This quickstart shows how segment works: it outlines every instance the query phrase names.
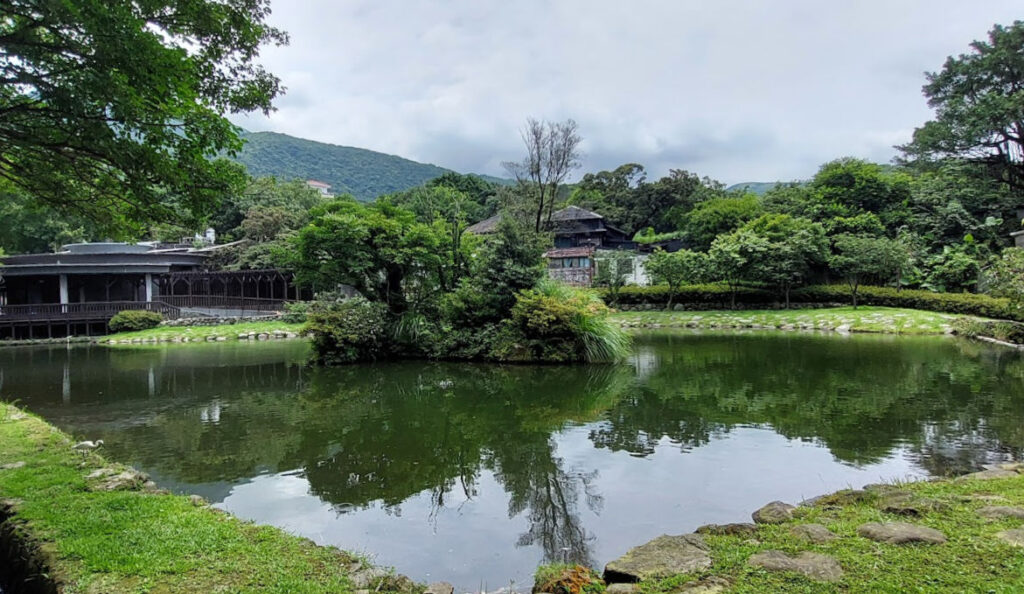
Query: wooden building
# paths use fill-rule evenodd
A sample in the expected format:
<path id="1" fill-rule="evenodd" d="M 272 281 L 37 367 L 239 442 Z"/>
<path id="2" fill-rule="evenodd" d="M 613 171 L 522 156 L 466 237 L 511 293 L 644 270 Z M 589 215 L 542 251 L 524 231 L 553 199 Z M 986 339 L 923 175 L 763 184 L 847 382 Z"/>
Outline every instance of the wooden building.
<path id="1" fill-rule="evenodd" d="M 168 248 L 157 244 L 81 243 L 66 245 L 57 253 L 14 255 L 0 258 L 0 339 L 61 337 L 79 334 L 104 334 L 111 317 L 119 311 L 136 309 L 156 311 L 168 318 L 199 316 L 245 316 L 282 309 L 284 301 L 297 299 L 303 295 L 292 285 L 290 274 L 274 271 L 206 271 L 205 260 L 217 246 L 199 249 L 177 246 Z"/>

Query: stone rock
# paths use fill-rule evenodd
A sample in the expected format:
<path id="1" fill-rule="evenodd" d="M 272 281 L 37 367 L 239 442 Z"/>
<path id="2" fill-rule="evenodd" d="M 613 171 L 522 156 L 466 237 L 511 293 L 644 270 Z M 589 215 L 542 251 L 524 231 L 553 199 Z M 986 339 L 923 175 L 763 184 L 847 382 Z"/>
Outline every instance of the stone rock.
<path id="1" fill-rule="evenodd" d="M 757 525 L 749 523 L 730 523 L 721 525 L 713 524 L 704 525 L 697 528 L 696 532 L 700 534 L 721 535 L 753 536 L 757 530 Z"/>
<path id="2" fill-rule="evenodd" d="M 101 468 L 95 470 L 86 476 L 86 480 L 93 480 L 113 475 L 118 473 L 117 469 L 107 468 Z"/>
<path id="3" fill-rule="evenodd" d="M 22 468 L 27 464 L 23 461 L 17 461 L 17 462 L 2 464 L 4 465 L 0 465 L 0 470 L 12 470 Z"/>
<path id="4" fill-rule="evenodd" d="M 267 340 L 269 339 L 269 335 L 264 333 L 260 333 L 255 337 L 259 340 Z"/>
<path id="5" fill-rule="evenodd" d="M 996 534 L 996 537 L 1013 546 L 1024 547 L 1024 528 L 1019 529 L 1015 529 L 1003 531 Z"/>
<path id="6" fill-rule="evenodd" d="M 989 469 L 960 476 L 957 480 L 986 480 L 1006 478 L 1012 478 L 1020 475 L 1016 472 L 1011 470 L 997 469 Z"/>
<path id="7" fill-rule="evenodd" d="M 380 568 L 366 567 L 350 575 L 349 578 L 354 589 L 376 589 L 385 578 L 389 577 L 389 572 Z"/>
<path id="8" fill-rule="evenodd" d="M 242 333 L 241 333 L 237 335 L 237 338 L 240 340 L 244 340 L 248 339 L 248 334 Z"/>
<path id="9" fill-rule="evenodd" d="M 904 491 L 900 488 L 894 485 L 881 483 L 876 483 L 872 484 L 868 484 L 863 487 L 863 491 L 880 496 L 890 494 L 896 492 L 903 493 Z"/>
<path id="10" fill-rule="evenodd" d="M 1004 497 L 996 495 L 978 494 L 967 495 L 959 496 L 958 500 L 966 502 L 970 502 L 975 501 L 989 503 L 1003 503 L 1009 501 Z"/>
<path id="11" fill-rule="evenodd" d="M 192 505 L 198 507 L 202 507 L 208 505 L 207 501 L 203 497 L 194 494 L 189 496 L 189 500 Z"/>
<path id="12" fill-rule="evenodd" d="M 711 566 L 712 562 L 707 545 L 699 534 L 685 534 L 675 536 L 663 535 L 647 543 L 629 550 L 625 555 L 607 564 L 604 573 L 604 578 L 607 583 L 644 581 L 707 568 Z"/>
<path id="13" fill-rule="evenodd" d="M 902 544 L 919 542 L 929 544 L 940 544 L 946 542 L 945 534 L 937 530 L 923 526 L 901 522 L 891 522 L 883 523 L 871 522 L 859 526 L 857 531 L 860 536 L 876 541 L 891 544 Z"/>
<path id="14" fill-rule="evenodd" d="M 133 470 L 126 470 L 115 475 L 104 478 L 101 482 L 93 486 L 91 490 L 98 491 L 135 490 L 142 488 L 148 482 L 148 476 Z"/>
<path id="15" fill-rule="evenodd" d="M 936 500 L 922 497 L 916 497 L 912 494 L 905 492 L 894 492 L 882 496 L 877 504 L 877 508 L 884 512 L 899 515 L 920 517 L 931 511 L 938 511 L 946 508 L 946 505 Z"/>
<path id="16" fill-rule="evenodd" d="M 774 501 L 767 504 L 753 513 L 752 518 L 756 524 L 780 524 L 792 519 L 795 507 L 780 501 Z"/>
<path id="17" fill-rule="evenodd" d="M 829 494 L 818 496 L 801 502 L 801 506 L 807 507 L 809 506 L 832 507 L 849 505 L 859 503 L 874 498 L 875 495 L 865 490 L 850 490 L 848 489 Z"/>
<path id="18" fill-rule="evenodd" d="M 979 509 L 977 513 L 982 516 L 991 519 L 1001 519 L 1005 518 L 1024 519 L 1024 508 L 1008 506 L 986 506 Z"/>
<path id="19" fill-rule="evenodd" d="M 791 528 L 791 533 L 796 536 L 803 538 L 815 544 L 823 544 L 835 539 L 839 538 L 826 527 L 820 524 L 812 523 L 808 524 L 800 524 Z"/>
<path id="20" fill-rule="evenodd" d="M 727 591 L 732 584 L 728 579 L 715 576 L 710 576 L 703 579 L 685 583 L 682 587 L 674 592 L 689 594 L 716 594 Z"/>
<path id="21" fill-rule="evenodd" d="M 453 585 L 447 582 L 436 582 L 428 585 L 423 594 L 453 594 L 454 590 Z"/>
<path id="22" fill-rule="evenodd" d="M 834 558 L 821 554 L 806 551 L 792 558 L 781 551 L 773 550 L 759 552 L 749 558 L 748 564 L 766 569 L 770 571 L 790 571 L 800 573 L 816 581 L 829 582 L 838 581 L 843 575 L 843 571 L 839 563 Z"/>
<path id="23" fill-rule="evenodd" d="M 616 583 L 608 585 L 605 591 L 606 594 L 634 594 L 639 591 L 639 587 L 635 584 L 631 583 Z"/>
<path id="24" fill-rule="evenodd" d="M 215 339 L 216 341 L 221 342 L 225 341 L 228 339 L 224 336 L 217 336 Z"/>
<path id="25" fill-rule="evenodd" d="M 1024 473 L 1024 463 L 1020 462 L 1011 462 L 1007 463 L 989 464 L 983 466 L 984 469 L 989 470 L 1006 470 L 1020 473 Z"/>

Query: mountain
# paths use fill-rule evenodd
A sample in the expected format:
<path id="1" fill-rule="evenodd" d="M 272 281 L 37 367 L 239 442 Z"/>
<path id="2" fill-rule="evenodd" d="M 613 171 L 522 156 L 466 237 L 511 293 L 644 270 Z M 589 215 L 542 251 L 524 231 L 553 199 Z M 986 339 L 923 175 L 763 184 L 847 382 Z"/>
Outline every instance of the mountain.
<path id="1" fill-rule="evenodd" d="M 332 194 L 349 193 L 361 200 L 371 200 L 380 195 L 408 189 L 422 184 L 449 171 L 447 169 L 365 149 L 328 144 L 271 132 L 242 132 L 246 144 L 235 160 L 243 164 L 252 176 L 274 176 L 280 179 L 316 180 L 330 184 Z M 480 176 L 489 181 L 499 183 L 509 182 L 490 176 Z"/>
<path id="2" fill-rule="evenodd" d="M 765 193 L 781 183 L 782 182 L 744 182 L 731 185 L 727 189 L 727 191 L 738 191 L 742 190 L 759 195 L 764 195 Z"/>

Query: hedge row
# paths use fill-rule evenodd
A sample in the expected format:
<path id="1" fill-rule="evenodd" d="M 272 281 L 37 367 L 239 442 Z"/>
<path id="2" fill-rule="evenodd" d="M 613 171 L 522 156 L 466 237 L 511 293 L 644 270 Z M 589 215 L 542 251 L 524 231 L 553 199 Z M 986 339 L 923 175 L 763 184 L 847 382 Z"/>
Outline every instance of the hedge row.
<path id="1" fill-rule="evenodd" d="M 860 286 L 858 293 L 858 305 L 895 307 L 972 315 L 991 318 L 1024 321 L 1024 311 L 1011 306 L 1008 300 L 979 294 L 961 293 L 938 293 L 921 290 L 899 290 L 886 287 Z M 706 309 L 712 306 L 728 310 L 730 302 L 730 291 L 727 286 L 719 284 L 683 286 L 675 295 L 673 303 L 685 307 Z M 791 292 L 790 300 L 793 305 L 810 304 L 852 304 L 851 291 L 847 285 L 818 285 L 797 289 Z M 669 297 L 668 286 L 652 286 L 644 287 L 628 286 L 620 290 L 617 306 L 647 305 L 665 305 Z M 736 308 L 765 307 L 779 307 L 780 301 L 778 294 L 765 289 L 753 287 L 740 287 L 736 294 Z M 607 300 L 607 290 L 601 290 L 602 296 Z"/>

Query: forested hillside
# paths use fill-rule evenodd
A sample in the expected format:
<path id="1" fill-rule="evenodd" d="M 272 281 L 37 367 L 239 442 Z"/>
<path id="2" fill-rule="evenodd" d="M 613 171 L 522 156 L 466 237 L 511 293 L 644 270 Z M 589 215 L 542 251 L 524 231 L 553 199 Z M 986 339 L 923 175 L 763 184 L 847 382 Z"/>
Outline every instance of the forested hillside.
<path id="1" fill-rule="evenodd" d="M 349 193 L 361 200 L 371 200 L 380 195 L 408 189 L 422 184 L 445 173 L 447 169 L 365 149 L 327 144 L 271 132 L 244 132 L 246 143 L 237 160 L 246 166 L 253 177 L 274 176 L 284 181 L 295 179 L 314 179 L 331 184 L 333 194 Z"/>

